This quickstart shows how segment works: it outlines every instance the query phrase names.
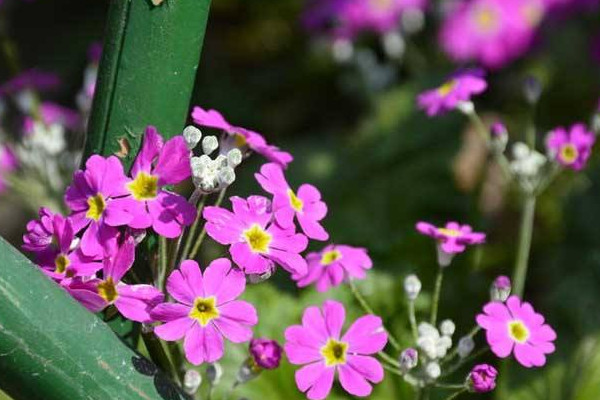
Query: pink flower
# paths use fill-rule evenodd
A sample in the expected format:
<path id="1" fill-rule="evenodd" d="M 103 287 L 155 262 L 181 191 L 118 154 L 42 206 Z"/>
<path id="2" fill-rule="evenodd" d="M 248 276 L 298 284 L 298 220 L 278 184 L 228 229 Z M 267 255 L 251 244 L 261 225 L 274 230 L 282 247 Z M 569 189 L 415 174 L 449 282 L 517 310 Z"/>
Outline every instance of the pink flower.
<path id="1" fill-rule="evenodd" d="M 0 97 L 15 94 L 24 90 L 31 89 L 38 91 L 47 91 L 55 88 L 60 84 L 60 80 L 56 74 L 38 70 L 36 69 L 32 69 L 23 72 L 6 82 L 0 85 Z"/>
<path id="2" fill-rule="evenodd" d="M 135 245 L 133 237 L 127 237 L 124 242 L 113 255 L 104 259 L 102 271 L 103 275 L 102 279 L 80 280 L 67 281 L 63 285 L 72 296 L 93 312 L 98 312 L 110 305 L 114 305 L 123 316 L 131 320 L 144 323 L 149 323 L 154 321 L 150 316 L 150 311 L 153 307 L 162 302 L 164 297 L 162 292 L 151 285 L 143 284 L 130 285 L 123 283 L 122 279 L 132 266 L 135 259 Z"/>
<path id="3" fill-rule="evenodd" d="M 182 263 L 179 270 L 174 271 L 169 277 L 167 283 L 167 291 L 178 303 L 161 303 L 150 312 L 154 319 L 165 323 L 155 328 L 156 335 L 165 341 L 176 341 L 184 338 L 184 349 L 187 360 L 196 366 L 204 362 L 215 362 L 223 356 L 224 348 L 223 336 L 232 342 L 237 343 L 245 342 L 251 339 L 252 333 L 250 327 L 256 324 L 258 320 L 255 308 L 249 303 L 236 299 L 245 289 L 246 280 L 243 273 L 232 268 L 229 260 L 222 258 L 214 261 L 207 267 L 203 274 L 195 261 L 187 260 Z"/>
<path id="4" fill-rule="evenodd" d="M 174 238 L 180 236 L 184 227 L 192 224 L 196 216 L 196 208 L 181 195 L 164 190 L 164 186 L 176 184 L 190 177 L 191 173 L 190 164 L 190 153 L 182 136 L 176 136 L 163 144 L 163 140 L 154 127 L 149 126 L 146 131 L 141 149 L 133 164 L 131 171 L 132 180 L 126 183 L 126 190 L 130 196 L 116 201 L 119 205 L 130 212 L 134 216 L 127 225 L 135 229 L 145 229 L 151 227 L 159 234 L 168 238 Z"/>
<path id="5" fill-rule="evenodd" d="M 543 366 L 546 362 L 546 355 L 555 352 L 555 347 L 552 342 L 556 339 L 556 333 L 550 326 L 544 323 L 544 317 L 536 312 L 530 304 L 526 302 L 521 303 L 518 297 L 512 295 L 505 303 L 497 302 L 491 302 L 485 305 L 482 314 L 477 315 L 476 320 L 479 326 L 486 330 L 486 339 L 494 354 L 501 358 L 507 358 L 512 352 L 520 364 L 528 368 Z"/>
<path id="6" fill-rule="evenodd" d="M 16 170 L 18 166 L 18 161 L 14 153 L 11 148 L 5 145 L 0 144 L 0 194 L 7 190 L 8 186 L 4 178 L 5 175 L 10 173 Z"/>
<path id="7" fill-rule="evenodd" d="M 23 249 L 36 253 L 36 261 L 45 274 L 56 280 L 77 276 L 88 277 L 96 273 L 102 266 L 102 259 L 86 256 L 79 248 L 79 240 L 75 238 L 74 230 L 70 219 L 54 213 L 42 207 L 39 212 L 39 220 L 30 221 L 27 225 L 27 232 L 23 237 L 24 244 Z"/>
<path id="8" fill-rule="evenodd" d="M 275 146 L 269 145 L 261 134 L 250 130 L 232 125 L 226 121 L 222 114 L 215 110 L 206 110 L 196 105 L 193 110 L 191 116 L 195 123 L 200 126 L 219 129 L 225 132 L 228 136 L 230 140 L 226 143 L 229 147 L 248 148 L 257 153 L 263 156 L 268 160 L 276 163 L 285 168 L 294 159 L 291 155 Z M 220 150 L 227 152 L 228 149 L 223 148 Z"/>
<path id="9" fill-rule="evenodd" d="M 306 261 L 299 253 L 306 249 L 308 241 L 305 235 L 295 233 L 295 227 L 283 228 L 274 222 L 269 200 L 261 196 L 251 196 L 247 199 L 236 197 L 230 197 L 234 212 L 218 207 L 208 207 L 204 209 L 203 215 L 206 220 L 206 232 L 216 241 L 225 245 L 231 245 L 230 252 L 235 263 L 247 274 L 259 274 L 273 270 L 273 263 L 277 263 L 292 274 L 302 275 L 306 273 Z"/>
<path id="10" fill-rule="evenodd" d="M 72 184 L 67 189 L 65 195 L 65 202 L 72 211 L 71 218 L 76 232 L 85 229 L 81 239 L 81 248 L 84 254 L 91 256 L 102 255 L 106 252 L 104 247 L 115 246 L 117 231 L 114 227 L 125 225 L 131 222 L 133 216 L 114 200 L 129 195 L 126 187 L 127 179 L 124 174 L 121 162 L 114 156 L 105 158 L 95 154 L 86 161 L 86 170 L 75 172 Z"/>
<path id="11" fill-rule="evenodd" d="M 498 374 L 497 370 L 493 366 L 486 364 L 479 364 L 474 367 L 469 374 L 467 380 L 469 386 L 473 392 L 480 393 L 484 393 L 492 391 L 496 386 L 496 378 Z"/>
<path id="12" fill-rule="evenodd" d="M 309 253 L 306 258 L 308 267 L 308 272 L 304 275 L 294 275 L 292 279 L 296 280 L 299 287 L 304 287 L 316 282 L 316 287 L 319 292 L 325 292 L 331 287 L 339 286 L 346 279 L 366 279 L 366 271 L 372 267 L 372 262 L 365 249 L 343 245 L 335 245 L 331 244 L 319 252 Z"/>
<path id="13" fill-rule="evenodd" d="M 467 245 L 479 244 L 484 243 L 486 235 L 483 233 L 473 232 L 471 227 L 468 225 L 461 225 L 456 222 L 448 222 L 445 227 L 437 227 L 431 224 L 424 222 L 418 222 L 416 226 L 417 231 L 423 234 L 431 237 L 437 240 L 440 244 L 441 250 L 449 254 L 454 254 L 461 253 L 465 250 Z"/>
<path id="14" fill-rule="evenodd" d="M 480 73 L 476 72 L 462 72 L 453 76 L 442 85 L 437 88 L 423 92 L 418 96 L 417 101 L 419 107 L 425 111 L 430 116 L 439 115 L 456 108 L 459 103 L 469 101 L 473 95 L 479 94 L 485 91 L 487 87 L 487 83 Z"/>
<path id="15" fill-rule="evenodd" d="M 591 151 L 596 139 L 594 133 L 587 130 L 584 124 L 576 124 L 571 127 L 569 131 L 561 127 L 556 128 L 549 133 L 546 138 L 546 146 L 551 157 L 552 157 L 563 166 L 577 171 L 584 168 L 591 154 Z"/>
<path id="16" fill-rule="evenodd" d="M 341 303 L 329 300 L 324 303 L 322 311 L 317 307 L 308 307 L 304 312 L 301 325 L 295 325 L 287 328 L 285 332 L 285 353 L 292 364 L 301 365 L 308 364 L 296 371 L 295 379 L 299 390 L 307 393 L 308 399 L 315 400 L 325 399 L 331 390 L 335 374 L 337 373 L 342 387 L 349 393 L 355 396 L 365 397 L 370 395 L 372 388 L 371 383 L 378 383 L 382 381 L 384 374 L 381 364 L 372 355 L 382 350 L 387 342 L 387 335 L 383 328 L 381 319 L 373 315 L 366 315 L 357 319 L 350 327 L 345 334 L 341 336 L 342 327 L 345 319 L 345 309 Z"/>
<path id="17" fill-rule="evenodd" d="M 278 164 L 270 163 L 262 166 L 260 172 L 254 175 L 264 190 L 273 195 L 273 208 L 276 220 L 279 225 L 284 228 L 288 228 L 293 226 L 294 216 L 296 217 L 305 235 L 309 238 L 323 241 L 329 238 L 328 234 L 319 222 L 327 215 L 327 206 L 321 199 L 321 195 L 317 188 L 309 184 L 304 184 L 300 186 L 297 193 L 292 190 L 286 180 L 282 169 Z"/>

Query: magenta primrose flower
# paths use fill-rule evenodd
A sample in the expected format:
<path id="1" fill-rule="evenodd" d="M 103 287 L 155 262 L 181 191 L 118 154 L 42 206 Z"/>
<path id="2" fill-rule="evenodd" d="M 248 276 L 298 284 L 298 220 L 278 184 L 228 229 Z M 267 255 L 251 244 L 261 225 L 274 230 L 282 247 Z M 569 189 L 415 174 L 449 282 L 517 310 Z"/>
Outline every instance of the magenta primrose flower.
<path id="1" fill-rule="evenodd" d="M 443 84 L 437 88 L 425 91 L 418 96 L 417 100 L 418 106 L 426 112 L 430 116 L 439 115 L 455 109 L 459 103 L 469 101 L 473 95 L 480 94 L 486 90 L 487 84 L 481 73 L 474 71 L 462 72 L 451 77 Z"/>
<path id="2" fill-rule="evenodd" d="M 569 130 L 559 127 L 549 132 L 546 138 L 546 145 L 549 155 L 555 159 L 559 163 L 563 166 L 577 171 L 584 168 L 591 154 L 592 148 L 596 140 L 594 133 L 587 130 L 584 124 L 579 123 L 572 126 Z"/>
<path id="3" fill-rule="evenodd" d="M 479 326 L 486 330 L 486 339 L 491 348 L 492 352 L 501 358 L 507 358 L 512 352 L 520 364 L 526 367 L 540 367 L 546 364 L 546 354 L 554 353 L 555 349 L 553 342 L 556 338 L 556 333 L 549 325 L 544 323 L 544 317 L 536 312 L 528 302 L 522 302 L 517 296 L 511 296 L 505 303 L 493 301 L 485 305 L 482 314 L 477 315 L 476 320 Z"/>
<path id="4" fill-rule="evenodd" d="M 279 225 L 284 228 L 292 227 L 294 222 L 294 216 L 298 221 L 299 225 L 306 236 L 311 239 L 324 241 L 330 238 L 328 234 L 319 222 L 327 215 L 327 206 L 321 199 L 321 195 L 317 188 L 309 184 L 305 184 L 301 185 L 296 193 L 290 187 L 285 178 L 283 170 L 278 164 L 272 163 L 261 166 L 260 173 L 254 174 L 257 180 L 264 190 L 274 196 L 272 205 L 276 220 Z"/>
<path id="5" fill-rule="evenodd" d="M 456 222 L 448 222 L 445 227 L 438 227 L 426 222 L 418 222 L 416 226 L 417 231 L 423 234 L 431 237 L 437 240 L 440 244 L 441 250 L 449 254 L 456 254 L 461 253 L 465 250 L 467 245 L 479 244 L 484 243 L 486 235 L 483 233 L 473 232 L 471 227 L 468 225 L 462 225 Z"/>
<path id="6" fill-rule="evenodd" d="M 164 296 L 162 292 L 151 285 L 145 284 L 128 285 L 121 281 L 132 266 L 135 259 L 135 243 L 133 237 L 127 237 L 124 242 L 112 256 L 104 258 L 102 271 L 103 275 L 102 279 L 95 278 L 90 280 L 74 280 L 63 285 L 73 296 L 93 312 L 98 312 L 113 304 L 123 316 L 131 320 L 143 323 L 149 323 L 154 321 L 150 316 L 150 310 L 155 306 L 163 301 Z M 96 290 L 90 290 L 91 286 Z"/>
<path id="7" fill-rule="evenodd" d="M 242 149 L 248 148 L 253 151 L 261 155 L 270 161 L 278 164 L 285 168 L 293 159 L 292 155 L 274 146 L 268 144 L 262 135 L 251 130 L 233 125 L 226 121 L 222 114 L 215 110 L 207 110 L 195 105 L 191 115 L 195 123 L 200 126 L 219 129 L 226 133 L 230 139 L 228 143 L 224 143 L 221 147 L 228 147 L 223 145 L 227 144 L 231 147 L 236 147 Z M 221 151 L 227 152 L 229 148 L 222 148 Z"/>
<path id="8" fill-rule="evenodd" d="M 246 301 L 236 300 L 244 291 L 246 282 L 244 274 L 240 271 L 232 268 L 229 260 L 222 258 L 213 261 L 202 274 L 198 264 L 191 260 L 184 261 L 179 269 L 170 274 L 167 283 L 167 291 L 178 303 L 163 303 L 156 306 L 151 313 L 154 319 L 165 323 L 155 328 L 156 335 L 165 341 L 176 341 L 184 338 L 184 351 L 189 362 L 196 365 L 206 362 L 215 362 L 223 356 L 224 348 L 223 336 L 234 343 L 241 343 L 250 340 L 252 336 L 251 326 L 256 325 L 258 319 L 256 309 Z"/>
<path id="9" fill-rule="evenodd" d="M 75 233 L 70 218 L 66 218 L 59 214 L 55 214 L 45 208 L 40 208 L 39 213 L 39 219 L 30 221 L 27 225 L 27 232 L 23 237 L 23 249 L 36 253 L 36 261 L 45 274 L 58 281 L 68 277 L 80 276 L 84 277 L 93 275 L 102 268 L 102 258 L 86 256 L 79 248 L 79 240 L 75 238 Z"/>
<path id="10" fill-rule="evenodd" d="M 274 268 L 273 263 L 277 263 L 292 274 L 302 275 L 306 273 L 307 265 L 305 259 L 299 254 L 306 249 L 308 242 L 306 236 L 295 232 L 295 227 L 282 228 L 274 220 L 270 202 L 267 198 L 260 196 L 251 196 L 246 200 L 236 196 L 230 198 L 233 208 L 233 212 L 220 207 L 206 207 L 203 212 L 206 223 L 206 232 L 216 241 L 224 245 L 231 245 L 229 250 L 235 263 L 247 274 L 259 274 L 270 271 Z"/>
<path id="11" fill-rule="evenodd" d="M 174 238 L 180 236 L 184 227 L 192 224 L 196 216 L 196 208 L 181 195 L 164 190 L 164 186 L 176 184 L 190 177 L 191 173 L 190 162 L 190 153 L 181 135 L 174 137 L 165 143 L 155 127 L 149 126 L 146 130 L 142 147 L 132 166 L 131 175 L 133 179 L 125 184 L 129 196 L 115 201 L 118 205 L 132 214 L 132 219 L 126 224 L 135 229 L 145 229 L 151 227 L 159 234 L 168 238 Z"/>
<path id="12" fill-rule="evenodd" d="M 274 369 L 279 366 L 281 359 L 283 350 L 277 341 L 263 338 L 256 339 L 251 339 L 249 347 L 249 351 L 255 364 L 264 369 Z"/>
<path id="13" fill-rule="evenodd" d="M 331 244 L 319 252 L 309 253 L 306 258 L 308 269 L 306 275 L 294 275 L 292 278 L 297 281 L 298 287 L 305 287 L 316 282 L 316 289 L 320 292 L 324 292 L 328 290 L 332 287 L 338 286 L 346 279 L 365 279 L 367 270 L 372 268 L 372 261 L 368 255 L 366 249 L 344 245 L 337 245 Z"/>
<path id="14" fill-rule="evenodd" d="M 471 371 L 468 376 L 467 381 L 469 386 L 473 392 L 480 393 L 484 393 L 488 392 L 493 391 L 496 386 L 496 379 L 498 372 L 494 367 L 488 364 L 477 364 Z"/>
<path id="15" fill-rule="evenodd" d="M 286 342 L 284 348 L 290 363 L 304 366 L 296 372 L 295 377 L 298 388 L 307 394 L 308 399 L 313 400 L 325 399 L 331 390 L 336 372 L 343 388 L 352 395 L 362 397 L 369 396 L 372 390 L 371 383 L 380 383 L 384 376 L 383 368 L 377 359 L 371 356 L 384 348 L 387 343 L 387 335 L 383 328 L 381 318 L 373 315 L 366 315 L 358 318 L 342 337 L 341 331 L 345 320 L 345 310 L 343 304 L 328 299 L 323 305 L 322 310 L 315 306 L 309 307 L 303 312 L 302 325 L 289 326 L 285 332 Z"/>
<path id="16" fill-rule="evenodd" d="M 4 176 L 16 170 L 18 166 L 18 161 L 14 153 L 11 148 L 6 145 L 0 144 L 0 194 L 6 191 L 8 186 L 5 180 Z"/>
<path id="17" fill-rule="evenodd" d="M 98 155 L 94 155 L 86 161 L 86 170 L 75 172 L 72 184 L 67 189 L 65 195 L 65 202 L 72 211 L 71 218 L 76 232 L 85 229 L 81 239 L 81 250 L 88 256 L 104 255 L 106 247 L 114 246 L 118 232 L 114 227 L 126 225 L 133 219 L 132 214 L 115 200 L 129 195 L 126 185 L 128 181 L 124 174 L 122 164 L 116 156 L 105 158 Z"/>

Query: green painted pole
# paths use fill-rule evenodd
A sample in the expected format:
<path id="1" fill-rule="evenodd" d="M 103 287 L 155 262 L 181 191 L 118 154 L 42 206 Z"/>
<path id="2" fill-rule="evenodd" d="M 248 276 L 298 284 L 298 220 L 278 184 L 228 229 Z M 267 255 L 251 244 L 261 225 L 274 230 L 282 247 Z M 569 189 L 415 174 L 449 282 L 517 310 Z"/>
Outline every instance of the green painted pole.
<path id="1" fill-rule="evenodd" d="M 0 388 L 16 400 L 110 399 L 129 400 L 179 399 L 184 397 L 155 367 L 124 344 L 104 322 L 86 310 L 43 274 L 19 252 L 0 238 Z M 104 50 L 84 154 L 84 161 L 92 154 L 110 155 L 120 152 L 126 164 L 131 162 L 140 144 L 145 127 L 150 124 L 157 126 L 164 136 L 174 136 L 182 131 L 187 115 L 210 6 L 210 0 L 166 0 L 157 8 L 148 0 L 112 0 L 107 25 Z"/>

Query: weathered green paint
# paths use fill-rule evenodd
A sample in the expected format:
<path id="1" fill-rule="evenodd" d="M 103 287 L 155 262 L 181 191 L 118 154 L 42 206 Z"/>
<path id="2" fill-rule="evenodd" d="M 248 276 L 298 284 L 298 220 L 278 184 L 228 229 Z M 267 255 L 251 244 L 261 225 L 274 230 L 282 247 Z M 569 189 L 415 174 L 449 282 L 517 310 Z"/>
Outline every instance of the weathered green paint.
<path id="1" fill-rule="evenodd" d="M 140 143 L 146 125 L 155 125 L 164 136 L 172 136 L 181 133 L 187 117 L 211 0 L 167 0 L 159 7 L 152 6 L 149 0 L 113 0 L 111 5 L 104 53 L 100 66 L 98 86 L 89 127 L 84 160 L 92 154 L 110 155 L 120 150 L 119 140 L 126 139 L 132 147 L 124 161 L 129 165 Z"/>

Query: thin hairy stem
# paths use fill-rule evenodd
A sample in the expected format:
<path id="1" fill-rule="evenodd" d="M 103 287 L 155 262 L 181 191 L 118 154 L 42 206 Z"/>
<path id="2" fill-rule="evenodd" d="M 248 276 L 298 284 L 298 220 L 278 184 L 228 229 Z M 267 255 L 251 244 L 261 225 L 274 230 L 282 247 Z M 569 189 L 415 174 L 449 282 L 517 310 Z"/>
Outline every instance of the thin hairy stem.
<path id="1" fill-rule="evenodd" d="M 456 392 L 447 397 L 445 400 L 451 400 L 455 399 L 462 394 L 468 391 L 466 390 L 468 389 L 464 388 L 460 390 L 459 390 Z"/>
<path id="2" fill-rule="evenodd" d="M 201 245 L 206 235 L 206 228 L 204 225 L 203 228 L 201 232 L 196 240 L 192 249 L 189 255 L 189 259 L 195 259 L 197 255 Z M 214 205 L 216 207 L 220 206 L 225 196 L 227 188 L 223 189 L 222 189 Z"/>
<path id="3" fill-rule="evenodd" d="M 415 341 L 418 339 L 418 334 L 415 310 L 414 300 L 409 300 L 408 307 L 409 319 L 412 333 Z"/>
<path id="4" fill-rule="evenodd" d="M 204 207 L 206 199 L 206 195 L 203 195 L 200 200 L 197 207 L 197 214 L 196 218 L 194 222 L 190 228 L 187 236 L 185 242 L 182 254 L 181 253 L 180 261 L 186 260 L 192 246 L 192 242 L 196 234 L 197 229 L 200 222 L 202 218 L 202 211 Z"/>
<path id="5" fill-rule="evenodd" d="M 535 215 L 536 199 L 534 196 L 527 196 L 523 204 L 521 222 L 520 226 L 518 247 L 513 276 L 513 293 L 521 298 L 523 294 L 525 286 L 532 240 L 534 220 Z"/>
<path id="6" fill-rule="evenodd" d="M 430 323 L 434 326 L 436 325 L 438 310 L 439 302 L 443 280 L 443 275 L 444 267 L 439 267 L 438 271 L 435 284 L 433 300 L 431 310 Z"/>

